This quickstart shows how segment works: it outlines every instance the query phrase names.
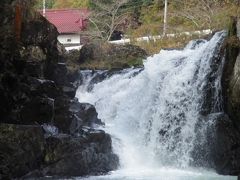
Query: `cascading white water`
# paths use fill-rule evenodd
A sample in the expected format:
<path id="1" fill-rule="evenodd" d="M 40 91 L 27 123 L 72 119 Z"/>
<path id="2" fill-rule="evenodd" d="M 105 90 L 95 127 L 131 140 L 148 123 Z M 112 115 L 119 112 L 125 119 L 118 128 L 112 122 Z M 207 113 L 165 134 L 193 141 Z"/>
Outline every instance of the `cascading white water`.
<path id="1" fill-rule="evenodd" d="M 158 167 L 188 168 L 194 160 L 191 154 L 196 142 L 196 124 L 201 116 L 205 92 L 209 85 L 215 86 L 214 91 L 216 103 L 217 102 L 220 78 L 215 78 L 215 82 L 209 84 L 209 77 L 212 72 L 212 66 L 215 54 L 219 49 L 225 33 L 219 32 L 209 41 L 191 42 L 182 50 L 162 50 L 160 53 L 148 58 L 144 63 L 144 70 L 135 75 L 140 69 L 130 69 L 119 74 L 114 75 L 94 85 L 91 91 L 87 91 L 86 84 L 82 85 L 77 92 L 77 96 L 81 102 L 87 102 L 95 105 L 100 119 L 106 123 L 105 130 L 112 135 L 114 151 L 120 156 L 121 168 L 132 169 L 150 168 L 154 169 Z M 218 110 L 216 108 L 209 111 L 213 113 Z M 220 69 L 215 72 L 220 73 Z M 217 68 L 221 68 L 220 64 Z"/>

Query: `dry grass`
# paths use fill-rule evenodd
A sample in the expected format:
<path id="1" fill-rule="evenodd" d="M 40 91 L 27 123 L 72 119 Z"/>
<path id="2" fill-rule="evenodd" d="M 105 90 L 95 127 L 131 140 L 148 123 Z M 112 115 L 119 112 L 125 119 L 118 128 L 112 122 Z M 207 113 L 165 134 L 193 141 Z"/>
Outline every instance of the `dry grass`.
<path id="1" fill-rule="evenodd" d="M 183 35 L 179 35 L 179 36 L 168 38 L 168 37 L 156 40 L 156 41 L 151 40 L 147 42 L 146 41 L 138 42 L 133 42 L 134 44 L 139 46 L 145 50 L 149 55 L 152 55 L 160 52 L 161 49 L 177 49 L 184 48 L 185 46 L 190 40 L 195 39 L 203 38 L 203 37 L 195 35 L 189 36 Z"/>

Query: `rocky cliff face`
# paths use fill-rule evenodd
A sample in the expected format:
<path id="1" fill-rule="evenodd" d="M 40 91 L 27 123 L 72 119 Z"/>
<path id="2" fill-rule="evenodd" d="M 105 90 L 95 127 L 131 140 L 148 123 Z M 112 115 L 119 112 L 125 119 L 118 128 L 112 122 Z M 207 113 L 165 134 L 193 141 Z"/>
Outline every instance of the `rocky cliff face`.
<path id="1" fill-rule="evenodd" d="M 240 80 L 239 82 L 240 74 L 240 42 L 239 37 L 240 29 L 239 25 L 240 21 L 236 18 L 232 18 L 229 27 L 228 34 L 228 38 L 226 39 L 225 52 L 225 62 L 222 79 L 223 101 L 224 111 L 226 114 L 219 116 L 216 122 L 215 133 L 215 137 L 211 140 L 215 143 L 212 143 L 213 157 L 217 171 L 221 174 L 225 174 L 238 175 L 240 174 Z"/>
<path id="2" fill-rule="evenodd" d="M 240 21 L 236 19 L 232 19 L 231 26 L 230 24 L 229 31 L 229 36 L 227 40 L 226 53 L 226 62 L 224 74 L 223 84 L 225 88 L 224 87 L 225 106 L 226 110 L 229 115 L 234 122 L 236 126 L 240 128 L 240 83 L 239 79 L 240 75 L 240 35 L 237 33 L 240 33 L 240 29 L 239 25 Z"/>
<path id="3" fill-rule="evenodd" d="M 9 178 L 15 178 L 23 176 L 27 177 L 44 176 L 48 175 L 55 176 L 78 176 L 92 174 L 105 173 L 117 167 L 118 163 L 118 159 L 116 155 L 112 153 L 111 140 L 110 136 L 102 131 L 93 128 L 104 124 L 98 119 L 96 110 L 93 105 L 80 103 L 74 98 L 78 84 L 78 73 L 69 70 L 64 61 L 62 54 L 62 49 L 57 40 L 58 33 L 55 27 L 37 13 L 32 10 L 33 2 L 28 0 L 10 0 L 8 1 L 1 1 L 0 28 L 1 35 L 0 40 L 0 118 L 0 179 Z"/>

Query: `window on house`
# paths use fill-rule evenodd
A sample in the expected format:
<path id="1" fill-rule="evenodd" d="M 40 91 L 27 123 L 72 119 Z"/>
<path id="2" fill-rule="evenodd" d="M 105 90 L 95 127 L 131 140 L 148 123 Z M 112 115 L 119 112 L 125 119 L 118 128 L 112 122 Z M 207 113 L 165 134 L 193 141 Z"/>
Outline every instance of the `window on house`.
<path id="1" fill-rule="evenodd" d="M 71 39 L 67 39 L 67 42 L 71 42 Z"/>

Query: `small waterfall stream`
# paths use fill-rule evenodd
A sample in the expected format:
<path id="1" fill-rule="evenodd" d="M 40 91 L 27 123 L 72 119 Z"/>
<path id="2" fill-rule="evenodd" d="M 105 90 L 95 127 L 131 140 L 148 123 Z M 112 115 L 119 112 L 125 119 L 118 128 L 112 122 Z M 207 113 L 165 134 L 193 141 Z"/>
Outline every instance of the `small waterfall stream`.
<path id="1" fill-rule="evenodd" d="M 99 118 L 106 123 L 104 130 L 112 135 L 114 152 L 119 155 L 121 165 L 120 170 L 111 175 L 97 178 L 110 179 L 163 179 L 169 177 L 165 179 L 187 179 L 190 177 L 203 178 L 200 172 L 195 172 L 195 174 L 188 170 L 196 166 L 194 152 L 198 150 L 195 147 L 204 146 L 204 134 L 207 128 L 203 126 L 199 126 L 199 122 L 203 116 L 216 113 L 221 112 L 221 76 L 223 63 L 217 56 L 222 42 L 225 36 L 225 32 L 217 32 L 210 41 L 202 40 L 192 41 L 182 50 L 164 50 L 144 61 L 144 68 L 142 71 L 138 69 L 130 69 L 122 71 L 97 83 L 88 88 L 92 80 L 97 74 L 93 75 L 89 72 L 85 72 L 85 82 L 78 89 L 77 96 L 81 102 L 86 102 L 94 104 L 99 114 Z M 208 177 L 214 179 L 218 179 L 221 177 L 214 174 L 208 173 Z M 180 173 L 182 169 L 185 174 Z"/>

